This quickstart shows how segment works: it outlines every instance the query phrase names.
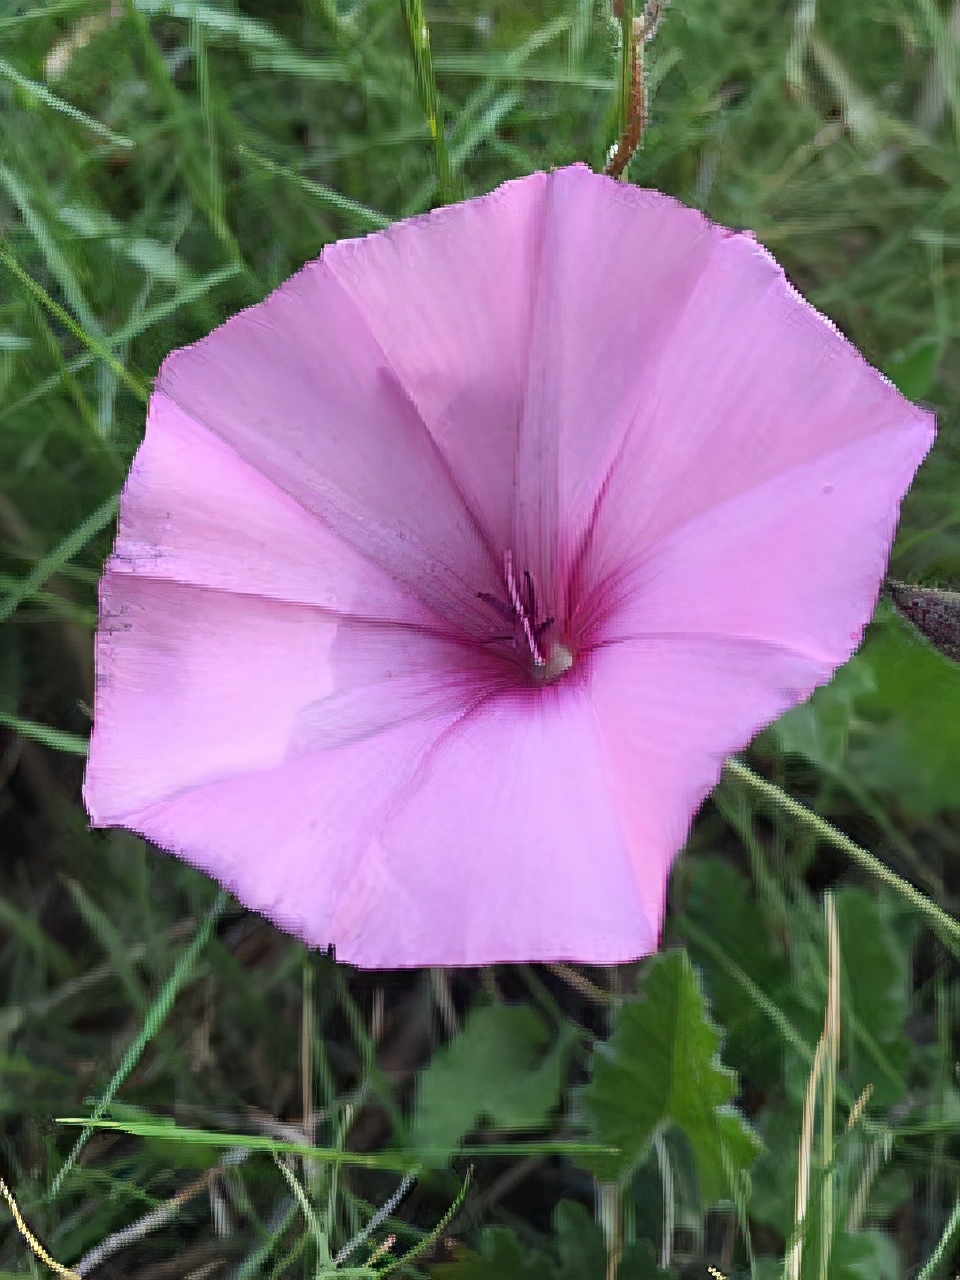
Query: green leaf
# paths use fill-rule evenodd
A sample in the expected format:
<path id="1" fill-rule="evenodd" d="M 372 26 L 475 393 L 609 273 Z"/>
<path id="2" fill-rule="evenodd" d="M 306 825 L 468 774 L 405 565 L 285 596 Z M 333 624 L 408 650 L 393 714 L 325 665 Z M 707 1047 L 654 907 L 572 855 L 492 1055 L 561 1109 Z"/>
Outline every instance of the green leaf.
<path id="1" fill-rule="evenodd" d="M 564 1200 L 559 1203 L 555 1211 L 555 1224 L 561 1264 L 557 1275 L 559 1280 L 603 1280 L 607 1272 L 607 1253 L 602 1230 L 586 1207 L 578 1202 Z"/>
<path id="2" fill-rule="evenodd" d="M 838 1232 L 834 1240 L 831 1253 L 830 1268 L 830 1280 L 898 1280 L 902 1273 L 897 1246 L 887 1233 L 877 1230 L 854 1233 Z"/>
<path id="3" fill-rule="evenodd" d="M 901 1099 L 905 1089 L 904 1078 L 911 1047 L 904 1030 L 910 1007 L 912 941 L 909 930 L 901 926 L 902 914 L 888 896 L 877 897 L 857 888 L 845 886 L 836 897 L 841 946 L 843 986 L 840 1000 L 846 1021 L 850 1024 L 844 1038 L 845 1077 L 856 1095 L 869 1083 L 874 1086 L 874 1104 L 888 1105 Z"/>
<path id="4" fill-rule="evenodd" d="M 926 341 L 911 350 L 898 352 L 887 361 L 883 370 L 904 396 L 911 400 L 917 400 L 928 396 L 933 386 L 941 352 L 940 343 L 933 341 Z"/>
<path id="5" fill-rule="evenodd" d="M 778 1107 L 762 1111 L 756 1121 L 765 1147 L 751 1173 L 751 1191 L 749 1205 L 751 1220 L 773 1229 L 787 1238 L 793 1229 L 795 1220 L 798 1144 L 802 1121 L 801 1107 L 789 1098 Z M 783 1277 L 781 1261 L 778 1280 Z"/>
<path id="6" fill-rule="evenodd" d="M 605 1280 L 609 1273 L 608 1257 L 602 1229 L 585 1206 L 578 1202 L 563 1199 L 557 1206 L 554 1219 L 560 1263 L 556 1276 L 557 1280 Z M 662 1270 L 657 1263 L 651 1245 L 644 1241 L 630 1245 L 625 1249 L 617 1268 L 617 1280 L 667 1280 L 675 1273 Z"/>
<path id="7" fill-rule="evenodd" d="M 552 1262 L 542 1253 L 532 1252 L 523 1246 L 512 1230 L 500 1227 L 487 1227 L 481 1235 L 480 1253 L 466 1252 L 453 1263 L 430 1268 L 429 1274 L 439 1280 L 507 1280 L 555 1280 L 556 1272 Z"/>
<path id="8" fill-rule="evenodd" d="M 836 773 L 842 769 L 847 756 L 851 729 L 854 719 L 857 698 L 873 689 L 874 683 L 869 665 L 856 657 L 838 671 L 829 683 L 816 690 L 807 701 L 784 714 L 772 727 L 771 731 L 781 750 L 788 754 L 800 755 L 828 772 Z"/>
<path id="9" fill-rule="evenodd" d="M 670 1127 L 681 1131 L 691 1148 L 705 1202 L 714 1203 L 730 1189 L 730 1176 L 751 1166 L 757 1153 L 757 1144 L 741 1115 L 730 1105 L 737 1089 L 735 1077 L 719 1061 L 720 1034 L 710 1019 L 699 982 L 685 950 L 672 950 L 653 957 L 647 964 L 641 995 L 623 1003 L 611 1039 L 596 1048 L 592 1081 L 584 1090 L 583 1103 L 593 1137 L 620 1150 L 619 1156 L 591 1157 L 585 1163 L 603 1180 L 621 1180 L 646 1157 L 657 1134 Z"/>
<path id="10" fill-rule="evenodd" d="M 860 653 L 806 703 L 783 716 L 771 730 L 782 751 L 802 755 L 826 771 L 863 790 L 890 796 L 912 816 L 926 819 L 950 808 L 960 808 L 960 665 L 947 659 L 914 632 L 888 605 L 883 604 Z"/>
<path id="11" fill-rule="evenodd" d="M 573 1034 L 571 1029 L 548 1051 L 548 1035 L 539 1017 L 528 1007 L 497 1004 L 472 1009 L 460 1034 L 437 1053 L 419 1077 L 415 1118 L 409 1137 L 410 1146 L 427 1161 L 436 1163 L 438 1152 L 453 1152 L 461 1138 L 476 1127 L 482 1117 L 501 1129 L 535 1129 L 543 1126 L 560 1093 L 562 1065 Z"/>
<path id="12" fill-rule="evenodd" d="M 862 654 L 869 664 L 875 688 L 858 699 L 858 712 L 872 720 L 874 729 L 851 749 L 850 767 L 872 785 L 894 795 L 903 808 L 916 817 L 930 817 L 946 809 L 960 808 L 960 668 L 914 636 L 906 623 L 892 616 L 873 629 Z"/>
<path id="13" fill-rule="evenodd" d="M 714 1014 L 726 1033 L 726 1058 L 757 1085 L 774 1086 L 782 1079 L 785 1040 L 777 1034 L 769 1013 L 770 1007 L 793 1014 L 790 967 L 785 956 L 774 949 L 759 905 L 750 882 L 730 864 L 714 856 L 687 860 L 685 870 L 687 897 L 677 924 L 703 977 Z M 756 998 L 750 1000 L 745 991 L 745 977 L 756 991 Z"/>
<path id="14" fill-rule="evenodd" d="M 558 1261 L 542 1252 L 524 1246 L 513 1231 L 500 1227 L 488 1227 L 482 1232 L 479 1253 L 463 1252 L 454 1263 L 441 1265 L 429 1272 L 438 1280 L 532 1280 L 607 1280 L 609 1263 L 602 1230 L 586 1207 L 578 1202 L 563 1199 L 556 1207 L 554 1218 Z M 676 1273 L 660 1270 L 651 1247 L 646 1241 L 630 1245 L 625 1249 L 617 1270 L 617 1280 L 669 1280 Z"/>

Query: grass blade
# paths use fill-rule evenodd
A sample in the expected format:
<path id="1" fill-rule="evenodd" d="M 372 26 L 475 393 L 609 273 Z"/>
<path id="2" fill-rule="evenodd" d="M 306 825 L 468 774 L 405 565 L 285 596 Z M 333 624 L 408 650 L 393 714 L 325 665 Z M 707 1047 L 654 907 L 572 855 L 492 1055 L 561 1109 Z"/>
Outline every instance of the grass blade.
<path id="1" fill-rule="evenodd" d="M 458 190 L 447 149 L 442 110 L 439 100 L 430 46 L 430 36 L 423 9 L 422 0 L 401 0 L 412 57 L 419 96 L 433 143 L 437 177 L 437 194 L 441 204 L 457 198 Z"/>
<path id="2" fill-rule="evenodd" d="M 97 120 L 58 96 L 42 84 L 23 75 L 12 65 L 4 59 L 0 57 L 0 76 L 4 77 L 23 91 L 58 112 L 79 123 L 116 147 L 131 149 L 136 146 L 133 140 L 115 132 Z"/>
<path id="3" fill-rule="evenodd" d="M 118 495 L 111 495 L 87 517 L 50 552 L 38 560 L 29 574 L 18 583 L 0 602 L 0 624 L 6 622 L 23 603 L 38 593 L 44 584 L 106 527 L 114 517 L 118 508 Z"/>
<path id="4" fill-rule="evenodd" d="M 88 748 L 87 740 L 81 736 L 46 726 L 0 711 L 0 724 L 13 730 L 23 737 L 55 750 L 80 756 L 86 756 Z"/>
<path id="5" fill-rule="evenodd" d="M 84 1126 L 74 1146 L 55 1177 L 50 1188 L 49 1199 L 55 1200 L 90 1136 L 117 1093 L 136 1066 L 147 1046 L 163 1025 L 170 1013 L 178 995 L 193 975 L 198 961 L 209 942 L 216 924 L 231 899 L 222 889 L 200 925 L 193 939 L 180 955 L 171 974 L 154 1001 L 138 1034 L 128 1048 L 106 1089 L 96 1103 L 91 1118 L 82 1122 Z"/>

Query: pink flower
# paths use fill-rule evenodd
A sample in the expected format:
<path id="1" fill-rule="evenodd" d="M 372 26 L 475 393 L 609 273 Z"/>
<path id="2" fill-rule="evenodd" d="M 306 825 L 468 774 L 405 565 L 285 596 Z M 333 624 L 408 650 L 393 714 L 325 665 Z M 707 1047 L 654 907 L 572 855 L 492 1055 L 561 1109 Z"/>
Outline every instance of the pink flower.
<path id="1" fill-rule="evenodd" d="M 826 680 L 856 647 L 875 604 L 903 496 L 934 435 L 932 416 L 912 406 L 792 289 L 773 260 L 748 234 L 733 234 L 665 196 L 616 183 L 579 166 L 508 183 L 491 194 L 328 249 L 266 300 L 164 363 L 123 499 L 117 544 L 102 581 L 96 714 L 85 793 L 94 824 L 128 826 L 208 872 L 285 929 L 359 966 L 462 965 L 514 961 L 622 962 L 657 948 L 668 870 L 727 755 Z"/>

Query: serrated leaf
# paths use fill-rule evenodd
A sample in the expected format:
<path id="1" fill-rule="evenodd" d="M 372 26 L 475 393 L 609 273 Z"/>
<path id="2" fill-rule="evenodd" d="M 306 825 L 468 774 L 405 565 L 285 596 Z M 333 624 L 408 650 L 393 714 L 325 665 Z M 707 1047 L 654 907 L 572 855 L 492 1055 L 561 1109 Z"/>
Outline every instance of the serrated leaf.
<path id="1" fill-rule="evenodd" d="M 672 1128 L 680 1131 L 691 1147 L 705 1203 L 714 1203 L 730 1190 L 729 1176 L 750 1167 L 757 1153 L 756 1142 L 742 1117 L 731 1105 L 737 1090 L 735 1076 L 719 1062 L 720 1033 L 710 1019 L 698 978 L 685 951 L 671 950 L 654 957 L 647 963 L 641 995 L 622 1004 L 611 1039 L 595 1049 L 593 1078 L 582 1094 L 584 1109 L 592 1133 L 601 1143 L 619 1148 L 620 1156 L 585 1156 L 585 1162 L 602 1180 L 619 1180 L 645 1159 L 658 1132 Z"/>
<path id="2" fill-rule="evenodd" d="M 567 1034 L 549 1049 L 547 1030 L 531 1008 L 499 1004 L 472 1009 L 459 1035 L 437 1053 L 419 1078 L 415 1118 L 407 1141 L 428 1162 L 436 1162 L 438 1150 L 452 1153 L 460 1139 L 484 1119 L 501 1129 L 533 1129 L 543 1126 L 560 1093 L 562 1064 L 571 1038 Z"/>

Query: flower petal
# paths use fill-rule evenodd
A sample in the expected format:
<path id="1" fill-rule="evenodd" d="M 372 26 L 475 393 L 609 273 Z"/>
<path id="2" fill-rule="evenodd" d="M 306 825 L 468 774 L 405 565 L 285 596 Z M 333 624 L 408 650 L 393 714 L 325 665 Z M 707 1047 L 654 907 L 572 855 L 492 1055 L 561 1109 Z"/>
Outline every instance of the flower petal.
<path id="1" fill-rule="evenodd" d="M 195 421 L 162 392 L 151 399 L 145 439 L 137 453 L 121 499 L 118 535 L 110 567 L 112 571 L 319 607 L 340 614 L 437 626 L 440 620 L 419 600 L 238 455 L 221 439 Z"/>
<path id="2" fill-rule="evenodd" d="M 520 532 L 548 558 L 557 555 L 574 592 L 582 581 L 595 584 L 640 562 L 657 540 L 710 508 L 857 440 L 877 435 L 877 451 L 888 448 L 888 431 L 901 432 L 915 470 L 933 438 L 933 417 L 909 404 L 833 327 L 796 293 L 770 255 L 748 234 L 735 234 L 663 195 L 597 177 L 581 167 L 552 174 L 544 226 L 543 264 L 534 323 L 518 482 Z M 894 493 L 888 486 L 874 496 L 889 516 L 906 483 Z M 893 471 L 901 475 L 903 450 L 894 445 Z M 589 547 L 589 570 L 578 562 Z"/>
<path id="3" fill-rule="evenodd" d="M 652 882 L 666 879 L 671 863 L 685 841 L 694 815 L 718 780 L 725 757 L 748 744 L 755 733 L 805 697 L 830 673 L 826 665 L 775 645 L 732 638 L 662 634 L 611 642 L 590 655 L 590 680 L 596 717 L 604 741 L 612 796 L 628 831 L 637 873 Z"/>
<path id="4" fill-rule="evenodd" d="M 877 460 L 863 513 L 871 525 L 884 521 L 892 541 L 898 502 L 934 439 L 934 416 L 910 404 L 790 288 L 767 256 L 742 258 L 751 243 L 735 236 L 722 247 L 685 331 L 677 332 L 678 343 L 698 372 L 692 374 L 677 363 L 661 368 L 650 412 L 638 418 L 630 432 L 599 505 L 589 554 L 598 577 L 630 567 L 622 548 L 631 547 L 638 562 L 659 539 L 714 507 L 791 473 L 800 476 L 820 458 L 825 483 L 829 483 L 833 454 L 862 441 L 866 458 L 872 450 Z"/>
<path id="5" fill-rule="evenodd" d="M 499 667 L 491 657 L 424 631 L 396 625 L 349 624 L 321 609 L 107 570 L 102 583 L 95 719 L 84 794 L 94 825 L 127 824 L 134 813 L 173 794 L 251 772 L 278 769 L 294 757 L 377 735 L 407 720 L 460 714 L 483 692 L 495 687 Z"/>
<path id="6" fill-rule="evenodd" d="M 322 261 L 307 266 L 260 305 L 234 317 L 202 342 L 172 354 L 162 366 L 157 387 L 188 415 L 224 441 L 241 458 L 321 521 L 327 528 L 435 612 L 463 627 L 475 626 L 486 614 L 475 593 L 499 589 L 500 554 L 488 547 L 447 466 L 353 302 Z"/>
<path id="7" fill-rule="evenodd" d="M 660 367 L 686 357 L 675 336 L 722 233 L 699 214 L 661 195 L 598 176 L 579 164 L 551 174 L 546 200 L 538 282 L 517 463 L 516 541 L 543 582 L 558 591 L 593 518 L 594 507 L 637 413 L 648 406 Z"/>
<path id="8" fill-rule="evenodd" d="M 435 704 L 359 738 L 312 742 L 286 756 L 276 726 L 295 720 L 287 660 L 283 676 L 224 716 L 230 700 L 222 684 L 198 699 L 204 673 L 187 672 L 180 691 L 168 671 L 144 672 L 139 657 L 130 669 L 121 694 L 140 704 L 112 707 L 127 723 L 154 715 L 164 688 L 168 696 L 157 750 L 136 734 L 110 735 L 95 748 L 88 802 L 96 815 L 99 786 L 112 798 L 121 784 L 133 788 L 123 822 L 232 887 L 242 901 L 314 945 L 336 944 L 338 959 L 363 966 L 460 965 L 564 959 L 607 964 L 646 954 L 657 946 L 667 864 L 633 857 L 610 780 L 589 690 L 583 683 L 550 690 L 461 698 L 457 707 Z M 262 659 L 269 665 L 274 647 L 290 654 L 290 639 L 282 627 L 268 643 Z M 193 768 L 175 765 L 175 743 L 187 744 Z M 278 713 L 267 715 L 266 706 L 276 694 L 286 699 Z M 252 629 L 240 628 L 238 647 L 254 644 Z M 176 772 L 195 782 L 169 791 Z M 230 766 L 211 776 L 210 761 L 217 758 Z M 154 799 L 146 797 L 143 774 L 153 779 Z M 204 731 L 204 717 L 219 726 Z"/>
<path id="9" fill-rule="evenodd" d="M 899 503 L 912 478 L 927 437 L 922 422 L 907 429 L 892 429 L 860 439 L 791 469 L 705 511 L 656 543 L 632 572 L 625 572 L 610 590 L 611 607 L 600 633 L 606 638 L 674 632 L 751 639 L 794 650 L 832 669 L 847 659 L 858 644 L 874 609 L 896 525 Z"/>
<path id="10" fill-rule="evenodd" d="M 543 173 L 499 186 L 491 195 L 435 211 L 366 238 L 340 242 L 325 249 L 323 261 L 353 298 L 373 335 L 441 450 L 465 495 L 500 551 L 512 545 L 513 487 L 518 428 L 522 412 L 532 307 L 536 293 L 544 194 L 553 179 Z"/>

